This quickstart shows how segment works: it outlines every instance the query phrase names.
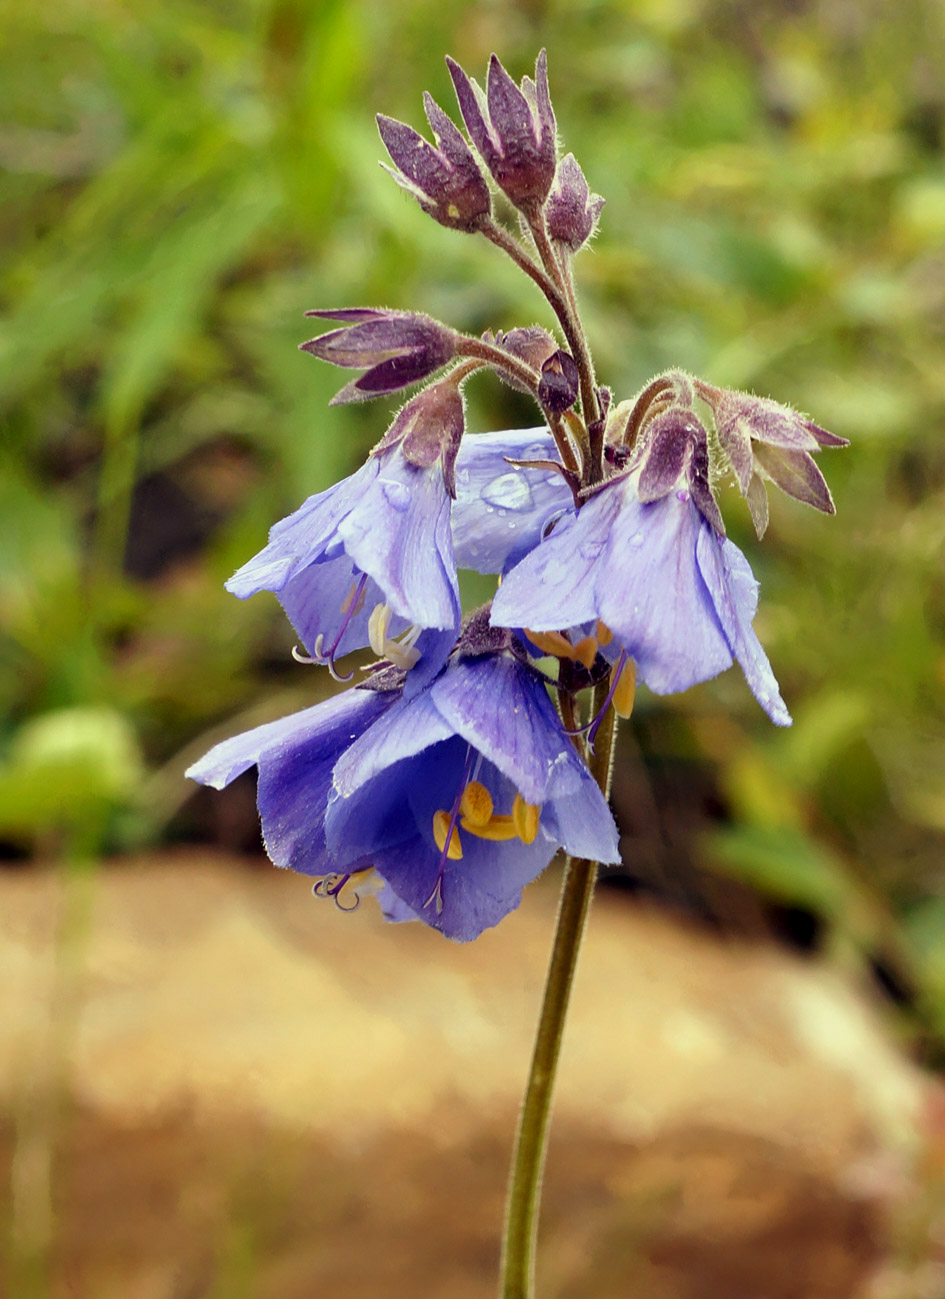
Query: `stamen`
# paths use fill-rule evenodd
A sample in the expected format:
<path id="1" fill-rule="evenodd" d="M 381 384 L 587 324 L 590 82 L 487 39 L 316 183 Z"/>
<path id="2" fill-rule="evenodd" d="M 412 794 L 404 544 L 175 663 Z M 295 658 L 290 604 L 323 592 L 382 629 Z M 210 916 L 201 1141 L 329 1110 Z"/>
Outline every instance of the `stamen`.
<path id="1" fill-rule="evenodd" d="M 588 670 L 592 667 L 597 655 L 598 643 L 595 637 L 590 635 L 583 638 L 574 645 L 572 651 L 572 656 Z"/>
<path id="2" fill-rule="evenodd" d="M 413 644 L 419 636 L 422 629 L 415 625 L 408 629 L 399 641 L 387 637 L 392 615 L 391 607 L 386 604 L 378 604 L 374 609 L 369 619 L 368 627 L 370 646 L 378 657 L 388 660 L 402 670 L 409 671 L 420 658 L 420 654 Z"/>
<path id="3" fill-rule="evenodd" d="M 636 684 L 636 669 L 635 662 L 628 657 L 619 675 L 613 694 L 613 703 L 614 709 L 618 716 L 625 719 L 631 716 L 634 704 Z"/>
<path id="4" fill-rule="evenodd" d="M 596 638 L 600 647 L 605 647 L 610 644 L 613 639 L 613 634 L 609 627 L 601 620 L 597 620 L 595 632 Z"/>
<path id="5" fill-rule="evenodd" d="M 536 632 L 526 628 L 526 635 L 538 648 L 555 657 L 578 661 L 588 670 L 592 667 L 597 654 L 598 642 L 594 636 L 585 636 L 574 645 L 563 633 L 556 631 Z"/>
<path id="6" fill-rule="evenodd" d="M 487 824 L 478 826 L 461 821 L 461 825 L 471 834 L 478 838 L 490 841 L 507 841 L 520 837 L 511 815 L 492 815 Z"/>
<path id="7" fill-rule="evenodd" d="M 476 780 L 471 780 L 463 791 L 460 804 L 461 818 L 461 823 L 465 828 L 486 826 L 493 814 L 494 803 L 491 795 L 484 785 Z"/>
<path id="8" fill-rule="evenodd" d="M 525 802 L 520 793 L 517 792 L 513 804 L 512 821 L 518 836 L 523 843 L 527 845 L 533 843 L 537 836 L 540 817 L 540 805 L 533 805 Z"/>
<path id="9" fill-rule="evenodd" d="M 451 813 L 444 810 L 438 810 L 433 817 L 433 833 L 436 844 L 441 853 L 445 852 L 446 857 L 451 860 L 458 860 L 462 858 L 462 847 L 457 827 Z"/>

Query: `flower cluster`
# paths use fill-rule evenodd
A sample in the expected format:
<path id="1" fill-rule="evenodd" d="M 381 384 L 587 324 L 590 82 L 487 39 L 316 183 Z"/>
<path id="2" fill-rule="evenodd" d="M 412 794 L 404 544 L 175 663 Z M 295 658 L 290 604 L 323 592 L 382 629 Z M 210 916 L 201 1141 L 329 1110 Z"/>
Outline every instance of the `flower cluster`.
<path id="1" fill-rule="evenodd" d="M 353 680 L 337 663 L 352 651 L 370 647 L 377 659 L 360 681 L 331 700 L 218 745 L 187 773 L 219 789 L 253 765 L 258 769 L 258 804 L 267 851 L 276 864 L 316 877 L 315 890 L 347 907 L 372 888 L 390 920 L 420 919 L 455 939 L 471 939 L 506 915 L 558 849 L 601 863 L 618 861 L 617 832 L 606 802 L 606 776 L 592 775 L 593 745 L 605 715 L 628 715 L 638 679 L 658 694 L 679 692 L 738 663 L 757 701 L 778 726 L 791 721 L 753 624 L 759 593 L 748 562 L 726 533 L 714 485 L 728 474 L 745 497 L 759 537 L 767 526 L 767 484 L 830 514 L 834 503 L 812 455 L 846 443 L 786 406 L 670 370 L 621 403 L 597 383 L 571 282 L 571 260 L 593 235 L 603 206 L 571 153 L 560 157 L 543 52 L 533 78 L 517 85 L 493 55 L 484 90 L 448 61 L 466 136 L 428 95 L 424 100 L 434 145 L 408 126 L 381 115 L 378 126 L 397 180 L 438 223 L 486 238 L 512 258 L 542 290 L 555 316 L 560 338 L 537 326 L 470 337 L 417 312 L 357 308 L 310 312 L 336 326 L 301 347 L 321 360 L 364 372 L 340 390 L 333 403 L 371 400 L 423 383 L 398 413 L 362 467 L 273 526 L 267 545 L 226 583 L 233 595 L 275 592 L 299 637 L 303 662 L 324 664 L 339 681 Z M 525 431 L 466 435 L 463 392 L 467 380 L 485 369 L 532 396 L 542 425 Z M 462 620 L 457 567 L 500 578 L 492 604 Z M 517 209 L 521 230 L 515 234 L 493 217 L 494 187 Z"/>

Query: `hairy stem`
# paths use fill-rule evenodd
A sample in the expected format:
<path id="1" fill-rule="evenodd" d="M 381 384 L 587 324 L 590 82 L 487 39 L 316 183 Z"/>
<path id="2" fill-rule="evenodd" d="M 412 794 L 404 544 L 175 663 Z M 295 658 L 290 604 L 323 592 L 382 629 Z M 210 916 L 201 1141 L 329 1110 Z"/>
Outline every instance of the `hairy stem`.
<path id="1" fill-rule="evenodd" d="M 552 1096 L 567 1010 L 598 868 L 597 863 L 584 859 L 567 860 L 551 956 L 528 1080 L 519 1121 L 508 1193 L 501 1276 L 500 1299 L 533 1299 L 535 1256 L 541 1187 L 550 1121 Z M 617 719 L 609 706 L 588 765 L 606 798 L 609 792 Z M 595 688 L 592 709 L 603 708 L 609 687 L 606 680 Z"/>

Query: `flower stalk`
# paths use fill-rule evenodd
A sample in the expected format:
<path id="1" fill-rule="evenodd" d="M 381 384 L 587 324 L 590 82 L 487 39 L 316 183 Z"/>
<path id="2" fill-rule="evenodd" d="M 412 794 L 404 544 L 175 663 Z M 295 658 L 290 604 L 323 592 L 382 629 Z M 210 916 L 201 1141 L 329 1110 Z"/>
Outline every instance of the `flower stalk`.
<path id="1" fill-rule="evenodd" d="M 507 1198 L 501 1269 L 500 1299 L 533 1299 L 535 1262 L 541 1194 L 555 1081 L 569 1003 L 582 942 L 598 872 L 598 864 L 588 859 L 567 859 L 552 947 L 528 1079 L 519 1118 Z M 614 708 L 608 706 L 588 765 L 605 799 L 609 792 L 617 728 Z M 601 707 L 609 689 L 606 680 L 595 688 L 592 707 Z"/>

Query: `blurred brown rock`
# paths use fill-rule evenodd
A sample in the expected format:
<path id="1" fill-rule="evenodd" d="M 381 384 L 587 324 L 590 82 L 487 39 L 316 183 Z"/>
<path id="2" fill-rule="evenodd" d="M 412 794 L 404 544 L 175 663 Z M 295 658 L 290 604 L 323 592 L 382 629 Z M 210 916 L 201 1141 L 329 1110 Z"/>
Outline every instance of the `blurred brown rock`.
<path id="1" fill-rule="evenodd" d="M 92 883 L 87 921 L 76 908 L 72 936 L 56 956 L 64 892 L 53 874 L 0 875 L 0 1108 L 4 1116 L 0 1152 L 13 1171 L 3 1211 L 26 1254 L 46 1251 L 52 1297 L 345 1296 L 418 1295 L 462 1299 L 493 1294 L 506 1166 L 552 930 L 556 872 L 530 890 L 520 911 L 471 946 L 457 946 L 418 926 L 384 926 L 370 898 L 351 916 L 312 898 L 305 880 L 273 870 L 248 874 L 228 861 L 190 855 L 106 869 Z M 769 946 L 728 944 L 607 895 L 595 906 L 566 1039 L 548 1172 L 540 1277 L 548 1299 L 645 1293 L 651 1299 L 820 1299 L 861 1294 L 884 1248 L 881 1195 L 856 1174 L 864 1166 L 894 1167 L 915 1136 L 923 1095 L 923 1078 L 898 1053 L 864 993 L 826 964 L 799 961 Z"/>

